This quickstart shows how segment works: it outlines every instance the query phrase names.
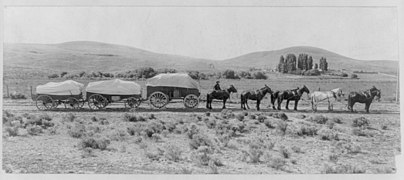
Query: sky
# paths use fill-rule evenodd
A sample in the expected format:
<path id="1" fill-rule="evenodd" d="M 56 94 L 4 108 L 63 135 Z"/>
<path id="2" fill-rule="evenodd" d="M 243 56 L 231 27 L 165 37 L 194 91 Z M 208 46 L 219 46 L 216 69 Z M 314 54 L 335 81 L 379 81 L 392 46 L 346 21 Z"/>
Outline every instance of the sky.
<path id="1" fill-rule="evenodd" d="M 257 51 L 276 50 L 293 46 L 311 46 L 326 49 L 351 58 L 363 60 L 398 60 L 398 26 L 396 9 L 392 8 L 372 7 L 6 7 L 4 13 L 4 42 L 9 43 L 37 43 L 46 44 L 61 43 L 71 41 L 96 41 L 130 46 L 159 53 L 179 55 L 217 60 L 226 59 Z"/>

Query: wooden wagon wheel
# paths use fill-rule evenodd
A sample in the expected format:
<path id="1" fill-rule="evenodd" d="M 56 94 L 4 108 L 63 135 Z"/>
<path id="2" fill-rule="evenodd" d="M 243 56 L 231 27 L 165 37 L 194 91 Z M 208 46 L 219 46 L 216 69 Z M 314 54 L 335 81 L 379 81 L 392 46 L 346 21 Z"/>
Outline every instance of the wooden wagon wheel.
<path id="1" fill-rule="evenodd" d="M 129 98 L 125 101 L 125 108 L 136 108 L 141 104 L 141 100 L 139 98 L 131 97 Z"/>
<path id="2" fill-rule="evenodd" d="M 69 97 L 64 103 L 65 108 L 68 109 L 79 109 L 83 106 L 81 106 L 81 102 L 77 99 L 73 97 Z"/>
<path id="3" fill-rule="evenodd" d="M 91 109 L 95 110 L 100 109 L 102 109 L 106 107 L 108 103 L 108 100 L 103 96 L 99 94 L 95 94 L 91 95 L 88 99 L 88 104 L 90 108 Z"/>
<path id="4" fill-rule="evenodd" d="M 186 96 L 183 101 L 184 101 L 184 106 L 187 108 L 195 108 L 197 107 L 199 103 L 199 99 L 198 96 L 197 96 L 194 94 L 190 94 Z"/>
<path id="5" fill-rule="evenodd" d="M 169 100 L 168 96 L 165 94 L 159 91 L 152 93 L 149 97 L 149 99 L 150 105 L 154 107 L 159 109 L 162 108 L 168 104 Z"/>
<path id="6" fill-rule="evenodd" d="M 81 98 L 79 100 L 78 98 L 79 101 L 79 105 L 81 109 L 84 105 L 85 101 L 85 100 Z"/>
<path id="7" fill-rule="evenodd" d="M 50 96 L 46 95 L 41 95 L 36 98 L 36 107 L 40 110 L 47 110 L 52 109 L 55 105 L 56 103 L 55 102 Z"/>

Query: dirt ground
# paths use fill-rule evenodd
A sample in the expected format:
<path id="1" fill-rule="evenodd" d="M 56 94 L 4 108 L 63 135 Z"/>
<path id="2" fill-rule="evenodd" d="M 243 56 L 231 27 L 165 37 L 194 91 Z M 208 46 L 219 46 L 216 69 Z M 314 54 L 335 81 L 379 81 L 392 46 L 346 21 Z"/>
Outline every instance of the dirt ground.
<path id="1" fill-rule="evenodd" d="M 212 111 L 208 111 L 202 101 L 198 109 L 186 110 L 181 102 L 170 103 L 165 110 L 152 110 L 147 103 L 142 103 L 140 108 L 128 111 L 122 108 L 124 104 L 115 104 L 102 111 L 68 111 L 61 109 L 53 111 L 38 111 L 31 100 L 15 100 L 5 99 L 3 103 L 3 170 L 9 173 L 92 173 L 135 174 L 204 174 L 209 173 L 232 174 L 268 174 L 301 173 L 305 174 L 328 173 L 392 173 L 396 172 L 395 156 L 401 154 L 400 143 L 400 113 L 398 104 L 387 102 L 376 102 L 370 106 L 370 114 L 364 113 L 364 105 L 360 104 L 354 105 L 357 112 L 351 113 L 346 110 L 346 102 L 334 104 L 334 112 L 328 112 L 325 103 L 320 104 L 318 112 L 313 113 L 307 100 L 300 101 L 298 111 L 286 110 L 278 111 L 268 108 L 268 99 L 264 100 L 259 112 L 254 109 L 242 111 L 239 103 L 231 102 L 227 104 L 228 111 L 222 111 L 220 102 L 214 102 Z M 4 124 L 4 111 L 15 117 L 21 116 L 23 123 L 30 116 L 40 117 L 46 113 L 50 118 L 53 126 L 38 133 L 29 133 L 28 128 L 13 124 Z M 82 148 L 80 145 L 84 138 L 106 138 L 110 142 L 106 148 Z M 138 134 L 129 132 L 129 127 L 140 127 L 135 124 L 153 128 L 162 126 L 161 130 L 155 130 L 151 138 L 141 129 Z M 71 132 L 77 125 L 84 125 L 83 137 L 73 137 Z M 353 127 L 354 120 L 362 117 L 369 123 L 361 128 Z M 313 127 L 318 132 L 312 135 L 302 134 L 303 127 Z M 136 122 L 126 121 L 125 114 L 144 118 Z M 19 127 L 16 135 L 10 135 L 6 129 L 10 127 Z M 201 138 L 197 141 L 192 132 L 196 129 Z M 222 135 L 220 125 L 229 125 Z M 192 148 L 195 141 L 200 147 Z M 169 129 L 168 124 L 174 124 L 174 128 Z M 316 120 L 326 119 L 324 124 Z M 255 108 L 254 104 L 250 101 L 250 107 Z M 286 120 L 280 111 L 287 115 Z"/>

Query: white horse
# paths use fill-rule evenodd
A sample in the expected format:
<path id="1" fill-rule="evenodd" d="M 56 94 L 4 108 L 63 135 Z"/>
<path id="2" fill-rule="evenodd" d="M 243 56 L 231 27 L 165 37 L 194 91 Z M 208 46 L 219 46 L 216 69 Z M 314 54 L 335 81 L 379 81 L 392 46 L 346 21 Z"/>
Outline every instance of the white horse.
<path id="1" fill-rule="evenodd" d="M 317 111 L 317 106 L 318 102 L 326 100 L 328 101 L 328 110 L 332 111 L 333 109 L 333 103 L 336 101 L 340 101 L 343 95 L 341 88 L 337 88 L 330 91 L 314 91 L 310 96 L 311 100 L 312 108 L 313 111 Z"/>

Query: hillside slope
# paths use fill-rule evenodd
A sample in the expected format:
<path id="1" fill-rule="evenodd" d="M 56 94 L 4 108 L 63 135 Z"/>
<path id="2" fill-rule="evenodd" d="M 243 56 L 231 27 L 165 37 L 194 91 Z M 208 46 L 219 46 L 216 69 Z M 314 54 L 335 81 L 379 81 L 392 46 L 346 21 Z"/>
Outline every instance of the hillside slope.
<path id="1" fill-rule="evenodd" d="M 136 69 L 140 67 L 152 67 L 156 69 L 165 68 L 172 68 L 181 71 L 192 70 L 205 71 L 211 71 L 229 69 L 246 69 L 254 67 L 275 69 L 279 61 L 281 55 L 285 56 L 289 53 L 293 53 L 297 56 L 301 53 L 306 53 L 313 57 L 315 63 L 317 63 L 321 57 L 326 57 L 331 69 L 345 69 L 351 71 L 357 70 L 370 71 L 374 71 L 392 74 L 397 74 L 398 61 L 363 61 L 350 58 L 319 48 L 304 46 L 294 47 L 271 51 L 255 52 L 229 59 L 217 61 L 165 54 L 161 54 L 135 48 L 126 46 L 95 42 L 81 41 L 76 41 L 57 44 L 4 44 L 4 67 L 14 67 L 58 71 L 67 71 L 71 72 L 78 71 L 100 71 L 107 72 L 124 71 Z"/>
<path id="2" fill-rule="evenodd" d="M 296 55 L 303 53 L 307 54 L 313 57 L 313 63 L 319 63 L 319 59 L 322 57 L 326 57 L 330 68 L 333 69 L 344 69 L 352 71 L 356 70 L 371 71 L 383 72 L 390 73 L 397 73 L 398 61 L 367 61 L 357 60 L 334 53 L 330 51 L 319 48 L 306 46 L 297 46 L 279 50 L 269 51 L 255 52 L 229 59 L 219 62 L 219 66 L 224 66 L 232 69 L 236 69 L 248 67 L 262 67 L 274 69 L 279 62 L 280 56 L 282 55 L 286 57 L 287 54 L 292 53 Z"/>
<path id="3" fill-rule="evenodd" d="M 198 69 L 199 70 L 208 70 L 210 61 L 206 60 L 180 56 L 155 53 L 135 48 L 124 46 L 94 42 L 78 41 L 59 44 L 4 44 L 4 66 L 13 66 L 37 68 L 64 71 L 121 71 L 135 69 L 142 67 L 152 67 L 157 69 L 162 68 L 174 68 L 178 70 Z"/>

